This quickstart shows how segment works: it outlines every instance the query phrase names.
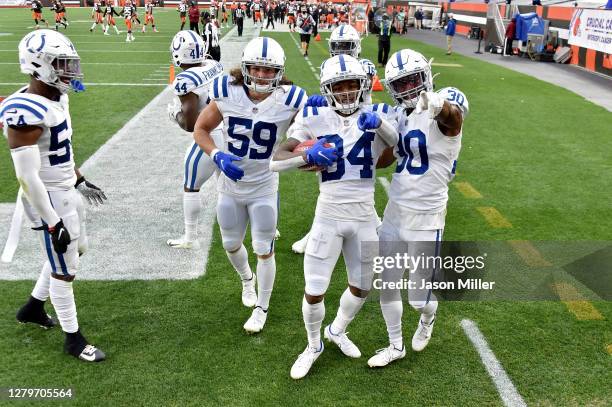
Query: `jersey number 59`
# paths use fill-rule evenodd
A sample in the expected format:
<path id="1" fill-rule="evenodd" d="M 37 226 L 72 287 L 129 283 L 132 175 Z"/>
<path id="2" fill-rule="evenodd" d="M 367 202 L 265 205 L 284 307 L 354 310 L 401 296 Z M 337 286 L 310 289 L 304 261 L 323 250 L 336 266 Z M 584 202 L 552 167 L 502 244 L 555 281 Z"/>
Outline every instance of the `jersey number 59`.
<path id="1" fill-rule="evenodd" d="M 233 154 L 239 157 L 245 157 L 248 153 L 249 159 L 267 159 L 271 156 L 277 137 L 277 127 L 275 123 L 259 122 L 253 123 L 252 119 L 233 117 L 229 117 L 228 124 L 228 135 L 231 139 L 228 144 L 228 151 Z M 236 133 L 237 127 L 242 126 L 248 131 L 252 131 L 252 139 L 247 136 L 248 135 Z M 255 147 L 248 148 L 252 140 Z M 263 152 L 261 147 L 264 147 Z"/>

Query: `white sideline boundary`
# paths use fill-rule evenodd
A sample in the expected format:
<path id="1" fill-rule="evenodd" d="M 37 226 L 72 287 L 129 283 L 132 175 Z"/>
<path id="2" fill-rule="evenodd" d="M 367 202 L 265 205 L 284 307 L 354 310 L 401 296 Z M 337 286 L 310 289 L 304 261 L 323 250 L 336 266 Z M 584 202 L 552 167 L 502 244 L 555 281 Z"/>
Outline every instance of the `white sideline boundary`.
<path id="1" fill-rule="evenodd" d="M 489 346 L 484 336 L 478 328 L 474 321 L 467 319 L 463 319 L 460 324 L 464 332 L 478 353 L 484 366 L 498 391 L 504 405 L 508 407 L 526 407 L 527 405 L 517 390 L 510 378 L 497 358 Z"/>
<path id="2" fill-rule="evenodd" d="M 170 248 L 166 244 L 166 239 L 178 237 L 183 231 L 182 196 L 183 172 L 183 155 L 193 139 L 167 119 L 166 105 L 173 97 L 172 89 L 166 84 L 149 84 L 166 87 L 79 167 L 89 179 L 104 189 L 109 199 L 106 204 L 99 207 L 87 206 L 87 232 L 90 247 L 88 253 L 81 258 L 81 265 L 78 275 L 78 280 L 117 280 L 194 279 L 204 274 L 211 245 L 216 212 L 216 180 L 213 176 L 202 188 L 203 209 L 200 216 L 199 227 L 200 250 L 190 251 Z M 24 225 L 22 238 L 12 263 L 8 264 L 0 263 L 0 280 L 37 280 L 44 259 L 36 234 L 31 232 L 28 225 Z M 237 37 L 235 27 L 220 40 L 228 43 L 222 56 L 222 61 L 227 71 L 238 64 L 243 47 L 250 39 L 259 35 L 259 30 L 246 25 L 243 38 Z M 0 218 L 8 224 L 15 208 L 15 204 L 0 204 Z M 6 242 L 8 227 L 0 228 L 0 242 Z"/>

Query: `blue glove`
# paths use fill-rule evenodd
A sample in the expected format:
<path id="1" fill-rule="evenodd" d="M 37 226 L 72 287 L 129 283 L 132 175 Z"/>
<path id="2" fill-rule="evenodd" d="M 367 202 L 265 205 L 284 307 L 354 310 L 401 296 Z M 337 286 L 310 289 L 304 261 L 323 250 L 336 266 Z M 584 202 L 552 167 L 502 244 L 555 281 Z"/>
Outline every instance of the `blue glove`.
<path id="1" fill-rule="evenodd" d="M 374 112 L 366 112 L 360 114 L 357 124 L 360 130 L 364 131 L 372 129 L 376 129 L 380 127 L 382 123 L 382 121 L 378 114 Z"/>
<path id="2" fill-rule="evenodd" d="M 239 161 L 243 159 L 234 155 L 219 151 L 214 155 L 213 160 L 218 167 L 226 176 L 234 181 L 240 180 L 244 175 L 244 170 L 239 167 L 232 162 L 235 161 Z"/>
<path id="3" fill-rule="evenodd" d="M 306 157 L 308 164 L 315 165 L 322 167 L 327 167 L 333 165 L 336 161 L 338 157 L 337 153 L 337 149 L 334 147 L 325 147 L 326 139 L 319 139 L 311 148 L 307 150 Z"/>
<path id="4" fill-rule="evenodd" d="M 312 95 L 308 98 L 305 106 L 318 107 L 322 107 L 329 106 L 325 97 L 321 95 Z"/>

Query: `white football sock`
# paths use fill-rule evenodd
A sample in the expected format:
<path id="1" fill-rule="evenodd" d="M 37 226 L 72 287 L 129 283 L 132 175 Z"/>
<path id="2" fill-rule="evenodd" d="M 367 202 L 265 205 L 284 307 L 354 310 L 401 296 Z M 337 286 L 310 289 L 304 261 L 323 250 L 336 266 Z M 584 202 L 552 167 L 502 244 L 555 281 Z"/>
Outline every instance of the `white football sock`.
<path id="1" fill-rule="evenodd" d="M 96 27 L 96 23 L 93 23 L 91 27 L 91 31 L 92 30 Z"/>
<path id="2" fill-rule="evenodd" d="M 113 25 L 113 27 L 116 33 L 119 34 L 120 34 L 120 33 L 116 25 Z"/>
<path id="3" fill-rule="evenodd" d="M 324 300 L 316 304 L 309 304 L 304 296 L 302 307 L 303 316 L 309 344 L 313 349 L 320 349 L 321 338 L 320 329 L 321 331 L 322 322 L 325 316 L 325 309 Z"/>
<path id="4" fill-rule="evenodd" d="M 382 313 L 385 320 L 389 338 L 389 342 L 394 345 L 398 349 L 403 349 L 402 324 L 403 305 L 401 299 L 400 300 L 387 302 L 380 304 Z"/>
<path id="5" fill-rule="evenodd" d="M 185 234 L 186 240 L 191 241 L 195 241 L 197 238 L 197 233 L 198 219 L 202 206 L 199 192 L 183 192 L 183 208 L 184 212 Z"/>
<path id="6" fill-rule="evenodd" d="M 248 280 L 252 278 L 253 274 L 250 267 L 248 263 L 248 253 L 244 245 L 242 245 L 238 251 L 232 253 L 226 252 L 229 260 L 238 274 L 242 280 Z"/>
<path id="7" fill-rule="evenodd" d="M 349 288 L 347 288 L 342 295 L 340 300 L 340 304 L 337 315 L 332 324 L 332 333 L 335 334 L 344 333 L 347 327 L 362 307 L 366 300 L 366 298 L 361 298 L 356 296 L 351 293 Z"/>
<path id="8" fill-rule="evenodd" d="M 423 308 L 418 309 L 421 313 L 421 319 L 424 323 L 429 324 L 434 320 L 436 311 L 438 306 L 437 298 L 432 294 L 431 295 L 430 302 L 426 304 Z"/>
<path id="9" fill-rule="evenodd" d="M 275 279 L 276 269 L 275 257 L 273 253 L 272 257 L 265 259 L 258 258 L 257 267 L 257 273 L 258 295 L 256 306 L 260 307 L 264 310 L 268 309 Z"/>
<path id="10" fill-rule="evenodd" d="M 41 301 L 45 301 L 49 298 L 49 294 L 51 266 L 47 260 L 44 264 L 38 279 L 31 294 L 35 298 Z"/>
<path id="11" fill-rule="evenodd" d="M 75 304 L 72 286 L 72 282 L 68 282 L 51 277 L 50 280 L 50 298 L 63 331 L 69 333 L 75 333 L 79 328 L 77 318 L 76 304 Z"/>

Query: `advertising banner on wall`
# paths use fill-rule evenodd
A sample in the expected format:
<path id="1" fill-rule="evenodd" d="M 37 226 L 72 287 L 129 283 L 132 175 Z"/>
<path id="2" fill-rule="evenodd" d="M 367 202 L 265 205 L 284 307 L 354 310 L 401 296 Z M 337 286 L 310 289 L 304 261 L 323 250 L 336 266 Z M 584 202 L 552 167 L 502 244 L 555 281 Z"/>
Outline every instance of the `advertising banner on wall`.
<path id="1" fill-rule="evenodd" d="M 579 9 L 575 11 L 570 23 L 569 36 L 569 44 L 591 49 L 609 54 L 612 54 L 612 10 L 584 9 Z"/>

